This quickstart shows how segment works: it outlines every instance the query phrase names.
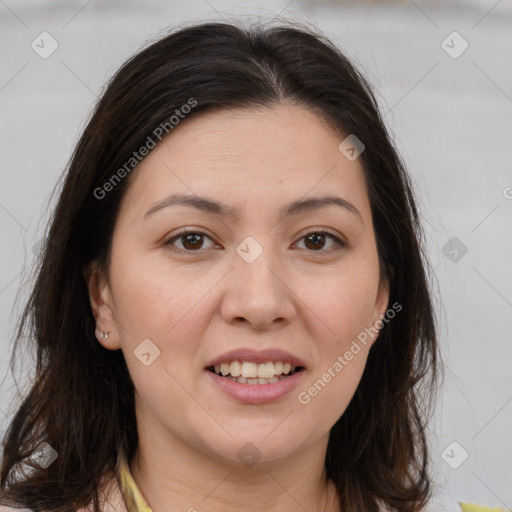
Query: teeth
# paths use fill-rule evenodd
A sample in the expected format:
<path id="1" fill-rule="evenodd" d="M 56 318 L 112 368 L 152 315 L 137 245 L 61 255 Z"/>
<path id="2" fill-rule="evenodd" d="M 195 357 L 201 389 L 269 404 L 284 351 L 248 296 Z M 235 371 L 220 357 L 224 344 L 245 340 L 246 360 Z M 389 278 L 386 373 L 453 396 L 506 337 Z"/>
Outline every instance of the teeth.
<path id="1" fill-rule="evenodd" d="M 256 363 L 248 362 L 243 362 L 242 364 L 241 373 L 243 377 L 250 378 L 254 378 L 258 376 L 258 366 Z"/>
<path id="2" fill-rule="evenodd" d="M 235 361 L 230 364 L 230 374 L 234 377 L 238 377 L 242 375 L 242 365 L 239 361 Z"/>
<path id="3" fill-rule="evenodd" d="M 233 377 L 228 375 L 224 377 L 236 382 L 245 384 L 254 385 L 263 385 L 275 383 L 288 377 L 282 375 L 278 377 L 273 377 L 268 379 L 264 378 L 245 378 L 241 376 L 239 377 Z"/>
<path id="4" fill-rule="evenodd" d="M 261 378 L 269 378 L 274 377 L 274 365 L 271 361 L 266 363 L 258 365 L 258 377 Z"/>
<path id="5" fill-rule="evenodd" d="M 234 361 L 220 364 L 214 366 L 215 373 L 227 377 L 231 377 L 239 382 L 237 378 L 247 379 L 246 383 L 253 384 L 259 383 L 264 384 L 268 382 L 272 383 L 277 381 L 279 376 L 287 375 L 295 371 L 296 367 L 289 362 L 285 363 L 280 361 L 272 362 L 268 362 L 260 364 L 252 362 L 246 362 Z"/>

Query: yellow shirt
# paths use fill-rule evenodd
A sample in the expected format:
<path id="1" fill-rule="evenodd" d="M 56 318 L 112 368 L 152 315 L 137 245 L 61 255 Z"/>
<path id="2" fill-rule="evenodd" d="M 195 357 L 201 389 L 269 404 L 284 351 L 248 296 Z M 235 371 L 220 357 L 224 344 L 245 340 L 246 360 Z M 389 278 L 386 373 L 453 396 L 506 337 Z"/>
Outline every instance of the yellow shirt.
<path id="1" fill-rule="evenodd" d="M 121 488 L 128 512 L 153 512 L 140 492 L 140 491 L 131 474 L 127 459 L 123 451 L 119 449 L 118 458 L 117 470 Z"/>

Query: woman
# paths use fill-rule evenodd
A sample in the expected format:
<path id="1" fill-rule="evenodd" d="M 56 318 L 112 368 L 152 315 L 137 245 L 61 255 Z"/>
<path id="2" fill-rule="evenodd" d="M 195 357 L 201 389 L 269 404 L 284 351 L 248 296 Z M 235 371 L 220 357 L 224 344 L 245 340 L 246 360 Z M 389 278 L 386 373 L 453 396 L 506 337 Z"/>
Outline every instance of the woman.
<path id="1" fill-rule="evenodd" d="M 17 348 L 29 332 L 37 348 L 37 375 L 5 436 L 0 488 L 0 504 L 40 511 L 99 510 L 208 511 L 224 510 L 334 511 L 421 510 L 430 496 L 431 486 L 425 429 L 438 375 L 438 346 L 418 215 L 408 176 L 384 125 L 369 84 L 339 50 L 320 34 L 300 25 L 244 28 L 222 22 L 185 26 L 145 48 L 124 64 L 108 85 L 73 154 L 50 226 L 35 287 L 18 328 Z"/>

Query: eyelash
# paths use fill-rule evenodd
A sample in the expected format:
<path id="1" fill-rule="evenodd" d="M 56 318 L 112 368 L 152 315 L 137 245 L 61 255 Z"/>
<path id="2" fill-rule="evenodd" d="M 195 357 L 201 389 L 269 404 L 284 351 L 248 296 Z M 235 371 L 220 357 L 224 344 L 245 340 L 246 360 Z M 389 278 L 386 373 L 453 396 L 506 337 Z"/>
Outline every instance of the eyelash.
<path id="1" fill-rule="evenodd" d="M 308 236 L 313 234 L 317 234 L 323 235 L 334 240 L 336 246 L 333 248 L 325 250 L 310 250 L 307 252 L 316 253 L 331 253 L 329 252 L 340 250 L 347 247 L 346 242 L 337 236 L 327 231 L 318 230 L 309 232 L 302 236 L 299 241 L 303 240 Z M 185 229 L 169 238 L 164 243 L 165 246 L 171 246 L 173 242 L 187 235 L 198 235 L 206 237 L 213 241 L 206 233 L 199 231 L 191 231 Z M 179 252 L 191 253 L 198 252 L 196 253 L 203 252 L 201 249 L 195 251 L 186 249 L 176 248 Z"/>

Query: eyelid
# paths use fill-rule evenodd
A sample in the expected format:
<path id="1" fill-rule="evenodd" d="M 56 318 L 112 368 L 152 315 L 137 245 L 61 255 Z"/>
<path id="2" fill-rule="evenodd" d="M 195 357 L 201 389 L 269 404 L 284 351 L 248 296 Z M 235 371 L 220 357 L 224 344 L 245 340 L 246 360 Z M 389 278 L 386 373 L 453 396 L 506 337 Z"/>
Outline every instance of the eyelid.
<path id="1" fill-rule="evenodd" d="M 348 247 L 348 241 L 345 236 L 340 233 L 332 231 L 326 228 L 318 227 L 313 227 L 305 229 L 307 230 L 301 234 L 298 240 L 302 240 L 305 237 L 310 234 L 324 234 L 329 236 L 336 240 L 345 247 Z"/>

